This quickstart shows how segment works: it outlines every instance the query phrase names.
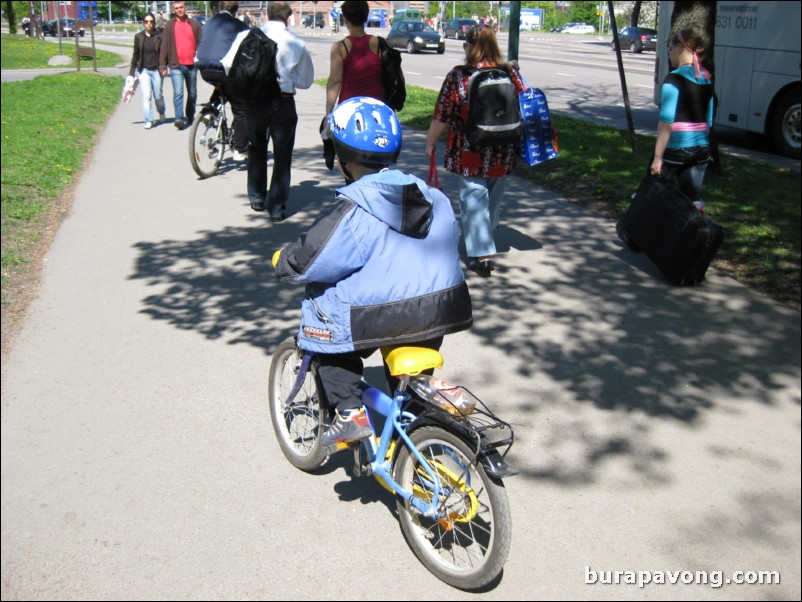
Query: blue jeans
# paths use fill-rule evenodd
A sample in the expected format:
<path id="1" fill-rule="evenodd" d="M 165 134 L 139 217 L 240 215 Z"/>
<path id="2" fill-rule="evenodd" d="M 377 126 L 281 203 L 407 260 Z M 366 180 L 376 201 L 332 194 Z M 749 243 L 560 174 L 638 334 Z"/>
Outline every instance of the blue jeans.
<path id="1" fill-rule="evenodd" d="M 144 121 L 147 123 L 153 121 L 153 116 L 151 100 L 155 101 L 156 107 L 159 115 L 164 115 L 165 111 L 165 106 L 162 87 L 163 79 L 158 69 L 142 69 L 138 74 L 139 84 L 143 99 Z"/>
<path id="2" fill-rule="evenodd" d="M 298 118 L 293 95 L 281 95 L 278 99 L 262 104 L 246 104 L 244 112 L 249 145 L 248 152 L 248 166 L 247 189 L 250 202 L 266 204 L 271 216 L 277 215 L 285 208 L 289 193 L 291 177 L 291 164 Z M 272 139 L 273 151 L 273 171 L 269 191 L 267 189 L 267 143 Z"/>
<path id="3" fill-rule="evenodd" d="M 197 94 L 197 69 L 193 66 L 186 66 L 182 65 L 178 68 L 170 68 L 170 75 L 174 92 L 174 107 L 176 120 L 183 120 L 191 123 L 194 119 Z M 185 83 L 187 90 L 186 114 L 184 110 L 184 87 Z"/>
<path id="4" fill-rule="evenodd" d="M 467 256 L 472 258 L 490 256 L 496 254 L 496 249 L 493 232 L 498 226 L 501 200 L 506 184 L 505 178 L 470 178 L 459 176 L 460 218 L 462 234 L 466 249 Z"/>

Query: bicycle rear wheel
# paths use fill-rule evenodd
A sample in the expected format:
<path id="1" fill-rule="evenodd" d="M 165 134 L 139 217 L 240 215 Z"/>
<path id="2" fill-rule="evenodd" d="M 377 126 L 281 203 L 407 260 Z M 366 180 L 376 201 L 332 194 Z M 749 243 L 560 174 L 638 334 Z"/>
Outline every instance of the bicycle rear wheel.
<path id="1" fill-rule="evenodd" d="M 511 538 L 511 517 L 505 489 L 502 482 L 489 476 L 465 442 L 455 435 L 438 427 L 423 427 L 413 432 L 410 438 L 439 477 L 440 499 L 437 518 L 424 517 L 407 502 L 399 501 L 397 507 L 401 525 L 406 541 L 420 561 L 439 579 L 457 588 L 468 590 L 480 589 L 498 577 L 506 560 Z M 416 497 L 428 501 L 433 497 L 432 478 L 405 445 L 399 453 L 394 471 L 396 480 L 404 489 L 413 491 Z"/>
<path id="2" fill-rule="evenodd" d="M 225 151 L 225 142 L 221 135 L 221 118 L 217 113 L 207 112 L 199 115 L 192 125 L 189 138 L 189 151 L 191 163 L 194 170 L 201 178 L 211 177 L 217 172 Z"/>
<path id="3" fill-rule="evenodd" d="M 323 399 L 314 364 L 310 366 L 300 389 L 289 406 L 285 409 L 284 404 L 295 384 L 303 357 L 303 352 L 297 348 L 294 337 L 290 337 L 281 343 L 274 353 L 270 368 L 269 387 L 269 404 L 272 424 L 282 452 L 292 465 L 304 471 L 312 471 L 322 466 L 329 457 L 329 452 L 320 445 L 320 438 L 328 421 L 329 410 Z"/>

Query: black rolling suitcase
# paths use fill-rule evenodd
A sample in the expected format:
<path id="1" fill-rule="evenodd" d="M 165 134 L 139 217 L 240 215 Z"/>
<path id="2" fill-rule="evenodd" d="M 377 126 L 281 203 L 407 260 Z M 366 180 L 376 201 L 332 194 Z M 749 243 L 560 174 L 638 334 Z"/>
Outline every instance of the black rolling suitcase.
<path id="1" fill-rule="evenodd" d="M 671 283 L 678 285 L 691 285 L 701 282 L 723 239 L 722 228 L 697 209 L 689 199 L 671 182 L 659 177 L 647 176 L 643 180 L 629 209 L 617 227 L 618 236 L 633 250 L 642 250 L 652 261 Z"/>

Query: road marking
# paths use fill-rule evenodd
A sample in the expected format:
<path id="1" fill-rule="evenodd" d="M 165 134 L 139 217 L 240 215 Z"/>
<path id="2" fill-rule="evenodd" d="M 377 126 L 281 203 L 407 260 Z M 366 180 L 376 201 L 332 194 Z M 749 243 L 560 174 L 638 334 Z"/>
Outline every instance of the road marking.
<path id="1" fill-rule="evenodd" d="M 556 75 L 559 75 L 569 77 L 576 77 L 576 75 L 575 74 L 571 74 L 559 72 L 557 72 Z"/>
<path id="2" fill-rule="evenodd" d="M 422 75 L 422 73 L 415 72 L 409 71 L 405 72 L 411 75 Z"/>

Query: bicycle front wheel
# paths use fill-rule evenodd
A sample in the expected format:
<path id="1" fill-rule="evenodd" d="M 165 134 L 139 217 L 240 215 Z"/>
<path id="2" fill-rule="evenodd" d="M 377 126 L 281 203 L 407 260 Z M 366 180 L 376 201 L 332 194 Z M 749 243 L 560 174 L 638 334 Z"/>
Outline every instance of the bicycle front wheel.
<path id="1" fill-rule="evenodd" d="M 322 466 L 330 454 L 321 446 L 320 439 L 325 427 L 329 411 L 320 393 L 321 389 L 314 365 L 310 366 L 301 387 L 288 407 L 283 407 L 295 384 L 303 358 L 303 352 L 297 348 L 294 337 L 290 337 L 281 343 L 275 352 L 270 366 L 269 387 L 269 402 L 272 424 L 282 452 L 292 465 L 304 471 L 312 471 Z"/>
<path id="2" fill-rule="evenodd" d="M 224 141 L 220 135 L 221 123 L 221 117 L 214 113 L 205 113 L 198 116 L 192 125 L 189 138 L 189 152 L 192 166 L 195 172 L 202 178 L 212 177 L 217 172 L 225 151 Z"/>
<path id="3" fill-rule="evenodd" d="M 407 502 L 399 501 L 397 505 L 400 522 L 406 541 L 420 561 L 438 578 L 455 587 L 466 590 L 476 590 L 488 584 L 498 577 L 506 560 L 511 538 L 511 517 L 505 489 L 502 482 L 489 476 L 465 442 L 455 435 L 438 427 L 424 427 L 412 432 L 411 440 L 435 472 L 439 481 L 440 494 L 437 517 L 425 517 Z M 433 497 L 432 477 L 405 446 L 400 450 L 394 471 L 397 483 L 420 499 L 430 502 Z"/>

